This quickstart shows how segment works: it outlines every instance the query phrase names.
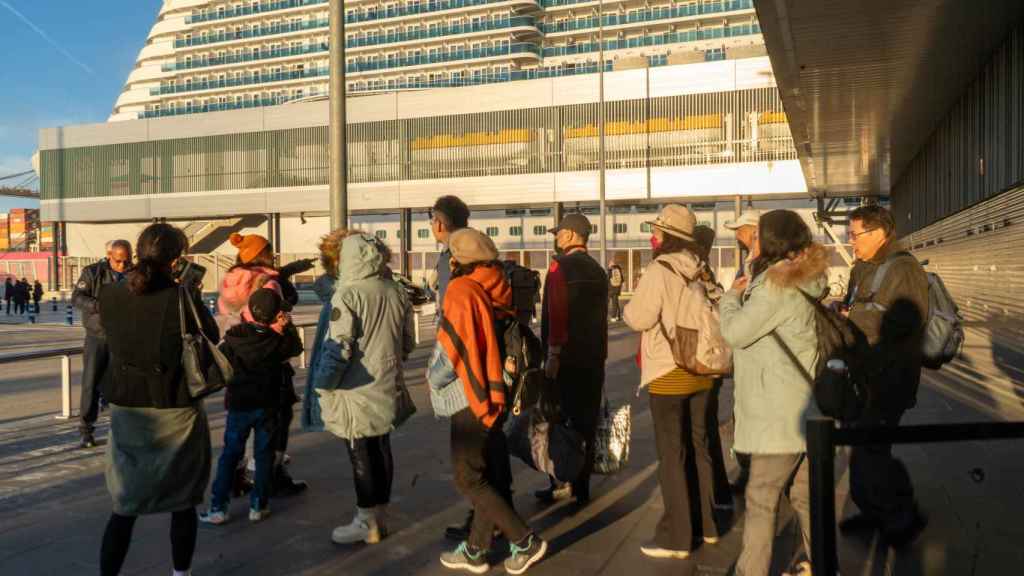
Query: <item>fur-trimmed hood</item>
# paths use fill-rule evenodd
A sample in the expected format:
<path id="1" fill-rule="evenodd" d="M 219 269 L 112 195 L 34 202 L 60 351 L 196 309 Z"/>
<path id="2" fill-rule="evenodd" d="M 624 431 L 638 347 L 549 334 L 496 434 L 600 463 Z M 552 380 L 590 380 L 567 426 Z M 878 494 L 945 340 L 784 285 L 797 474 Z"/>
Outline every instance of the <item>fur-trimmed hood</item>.
<path id="1" fill-rule="evenodd" d="M 765 274 L 766 282 L 771 286 L 783 288 L 798 288 L 814 296 L 819 294 L 826 282 L 829 256 L 827 249 L 822 244 L 813 243 L 795 258 L 781 261 L 769 267 Z"/>

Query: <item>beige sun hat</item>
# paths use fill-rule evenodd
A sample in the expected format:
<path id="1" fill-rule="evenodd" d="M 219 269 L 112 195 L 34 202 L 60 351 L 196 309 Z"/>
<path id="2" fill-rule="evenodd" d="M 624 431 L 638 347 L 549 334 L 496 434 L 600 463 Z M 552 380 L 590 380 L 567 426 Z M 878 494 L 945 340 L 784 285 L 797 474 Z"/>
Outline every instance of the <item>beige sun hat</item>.
<path id="1" fill-rule="evenodd" d="M 736 230 L 744 226 L 752 226 L 757 227 L 759 224 L 760 212 L 756 210 L 748 210 L 740 214 L 739 218 L 734 221 L 728 221 L 724 224 L 725 228 L 732 230 Z"/>
<path id="2" fill-rule="evenodd" d="M 669 204 L 664 206 L 656 219 L 647 223 L 661 230 L 667 234 L 686 240 L 694 241 L 693 233 L 696 226 L 696 216 L 691 210 L 684 206 L 677 204 Z"/>

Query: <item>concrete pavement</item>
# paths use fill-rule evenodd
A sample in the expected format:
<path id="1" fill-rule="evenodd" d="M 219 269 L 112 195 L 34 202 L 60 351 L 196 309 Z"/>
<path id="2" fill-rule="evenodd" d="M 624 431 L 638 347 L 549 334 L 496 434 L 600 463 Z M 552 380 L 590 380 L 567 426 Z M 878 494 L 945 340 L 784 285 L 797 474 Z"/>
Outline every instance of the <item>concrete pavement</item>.
<path id="1" fill-rule="evenodd" d="M 407 375 L 419 413 L 392 437 L 396 468 L 390 537 L 382 545 L 342 547 L 329 542 L 331 528 L 350 519 L 355 506 L 350 467 L 343 442 L 328 434 L 292 433 L 292 474 L 310 481 L 311 491 L 295 498 L 272 500 L 273 515 L 264 523 L 251 526 L 245 518 L 247 501 L 233 501 L 234 520 L 223 528 L 201 527 L 194 572 L 197 576 L 211 574 L 443 574 L 436 556 L 449 545 L 441 537 L 445 525 L 461 520 L 467 507 L 453 488 L 449 463 L 447 422 L 433 418 L 422 377 L 430 343 L 423 344 L 409 363 Z M 77 451 L 74 423 L 55 421 L 57 383 L 53 366 L 33 360 L 0 374 L 0 574 L 97 574 L 99 545 L 110 506 L 104 484 L 102 449 Z M 687 561 L 653 561 L 641 555 L 639 545 L 651 536 L 662 509 L 647 398 L 635 396 L 637 372 L 631 358 L 638 341 L 620 323 L 612 327 L 607 389 L 611 403 L 629 402 L 633 408 L 632 454 L 628 467 L 616 476 L 595 478 L 593 502 L 578 511 L 568 504 L 548 508 L 536 504 L 531 493 L 547 484 L 545 478 L 515 462 L 516 507 L 553 543 L 550 557 L 529 573 L 541 575 L 628 574 L 632 575 L 727 574 L 739 551 L 742 528 L 742 498 L 733 518 L 720 517 L 725 536 L 719 545 L 702 547 Z M 931 524 L 915 545 L 895 553 L 871 539 L 840 539 L 843 574 L 1002 574 L 1024 564 L 1024 551 L 1017 545 L 1024 533 L 1018 521 L 1024 511 L 1020 480 L 1024 465 L 1020 441 L 900 447 L 896 451 L 906 460 Z M 1021 388 L 1015 344 L 995 345 L 991 334 L 976 326 L 970 330 L 967 357 L 942 373 L 927 375 L 917 409 L 908 414 L 908 423 L 1024 419 L 1024 407 L 1012 391 Z M 139 520 L 124 574 L 169 574 L 168 517 L 149 517 Z M 28 328 L 11 337 L 4 326 L 0 338 L 22 347 L 80 337 L 79 333 Z M 783 537 L 776 547 L 775 574 L 786 568 L 797 547 L 796 528 L 788 516 L 778 526 Z M 218 398 L 207 402 L 216 453 L 220 450 L 225 415 Z M 837 507 L 850 514 L 845 461 L 839 457 Z M 728 385 L 723 394 L 722 411 L 727 415 L 731 405 Z M 98 435 L 107 435 L 104 415 Z M 725 425 L 723 442 L 732 440 Z"/>

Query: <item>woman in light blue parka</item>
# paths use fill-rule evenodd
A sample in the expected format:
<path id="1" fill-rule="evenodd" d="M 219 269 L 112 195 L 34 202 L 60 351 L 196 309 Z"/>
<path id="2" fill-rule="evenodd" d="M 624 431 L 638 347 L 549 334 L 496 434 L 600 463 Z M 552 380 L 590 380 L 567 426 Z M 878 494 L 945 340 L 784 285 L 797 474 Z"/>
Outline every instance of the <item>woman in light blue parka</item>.
<path id="1" fill-rule="evenodd" d="M 813 374 L 818 358 L 814 308 L 808 297 L 817 299 L 827 287 L 828 254 L 824 247 L 813 242 L 809 228 L 795 212 L 776 209 L 761 216 L 758 231 L 760 254 L 753 264 L 753 279 L 738 278 L 720 303 L 722 335 L 734 351 L 735 410 L 736 428 L 734 450 L 751 455 L 750 477 L 746 490 L 746 515 L 742 551 L 736 567 L 737 576 L 767 576 L 771 561 L 771 552 L 780 497 L 787 492 L 800 523 L 806 552 L 810 555 L 809 492 L 805 429 L 808 417 L 817 414 L 810 386 L 803 375 L 805 371 Z"/>
<path id="2" fill-rule="evenodd" d="M 414 349 L 413 317 L 412 306 L 403 286 L 392 278 L 386 266 L 386 248 L 372 236 L 358 233 L 343 239 L 340 255 L 339 276 L 331 302 L 328 335 L 318 344 L 320 348 L 312 378 L 316 406 L 309 411 L 312 415 L 318 413 L 324 429 L 346 440 L 353 469 L 357 499 L 357 510 L 352 523 L 335 528 L 331 538 L 337 543 L 378 542 L 386 535 L 385 513 L 390 497 L 393 469 L 389 435 L 398 423 L 400 404 L 399 397 L 404 390 L 403 362 Z"/>

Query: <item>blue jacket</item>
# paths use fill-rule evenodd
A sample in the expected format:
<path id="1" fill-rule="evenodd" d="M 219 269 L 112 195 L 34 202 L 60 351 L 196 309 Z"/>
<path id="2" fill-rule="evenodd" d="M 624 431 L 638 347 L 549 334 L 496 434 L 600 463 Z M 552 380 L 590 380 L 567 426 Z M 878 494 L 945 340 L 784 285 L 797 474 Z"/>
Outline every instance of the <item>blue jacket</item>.
<path id="1" fill-rule="evenodd" d="M 451 279 L 451 269 L 450 265 L 451 255 L 450 249 L 446 246 L 440 254 L 436 264 L 437 280 L 437 289 L 436 308 L 439 315 L 443 309 L 443 300 L 447 290 L 448 285 Z"/>
<path id="2" fill-rule="evenodd" d="M 325 274 L 316 279 L 314 290 L 322 304 L 317 323 L 316 334 L 311 349 L 310 361 L 308 367 L 301 416 L 301 427 L 307 431 L 324 431 L 324 425 L 316 392 L 313 387 L 313 378 L 321 358 L 321 347 L 328 334 L 332 306 L 331 302 L 335 289 L 336 281 L 334 277 Z"/>

